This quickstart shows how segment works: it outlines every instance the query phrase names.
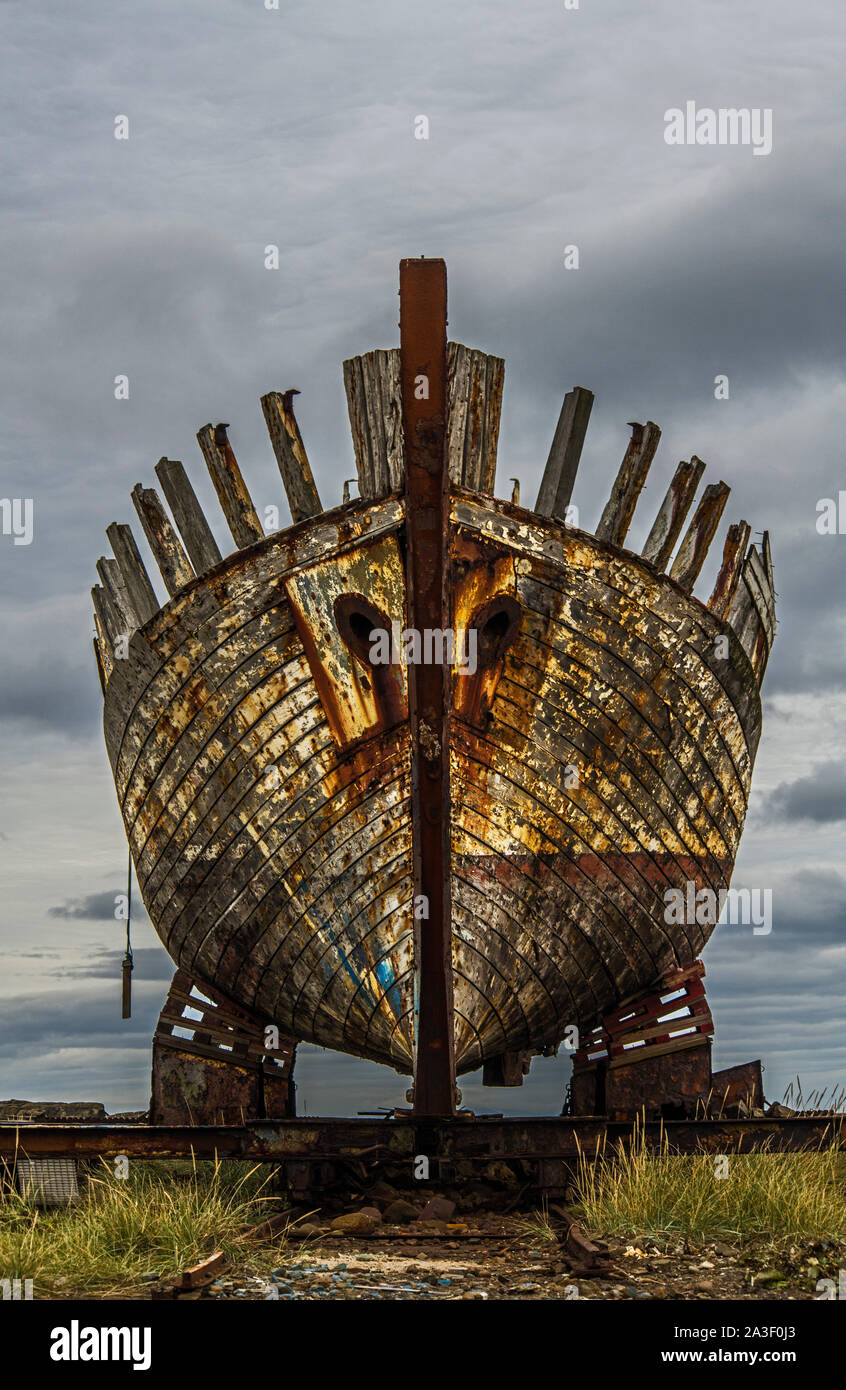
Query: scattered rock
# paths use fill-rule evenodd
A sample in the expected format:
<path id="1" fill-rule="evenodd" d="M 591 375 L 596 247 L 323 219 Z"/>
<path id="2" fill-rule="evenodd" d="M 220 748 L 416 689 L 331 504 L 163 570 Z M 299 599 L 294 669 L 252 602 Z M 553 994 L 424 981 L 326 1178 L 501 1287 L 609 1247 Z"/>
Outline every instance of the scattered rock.
<path id="1" fill-rule="evenodd" d="M 333 1219 L 330 1225 L 331 1230 L 353 1235 L 369 1235 L 376 1229 L 377 1223 L 372 1216 L 359 1212 L 342 1215 Z"/>
<path id="2" fill-rule="evenodd" d="M 358 1215 L 369 1217 L 376 1225 L 381 1224 L 383 1219 L 382 1213 L 378 1207 L 374 1206 L 365 1206 L 360 1209 Z"/>
<path id="3" fill-rule="evenodd" d="M 419 1218 L 423 1222 L 437 1221 L 448 1223 L 456 1210 L 456 1203 L 443 1197 L 434 1196 L 427 1202 Z"/>
<path id="4" fill-rule="evenodd" d="M 402 1198 L 396 1198 L 382 1212 L 383 1221 L 389 1224 L 406 1224 L 418 1220 L 420 1216 L 420 1209 Z"/>

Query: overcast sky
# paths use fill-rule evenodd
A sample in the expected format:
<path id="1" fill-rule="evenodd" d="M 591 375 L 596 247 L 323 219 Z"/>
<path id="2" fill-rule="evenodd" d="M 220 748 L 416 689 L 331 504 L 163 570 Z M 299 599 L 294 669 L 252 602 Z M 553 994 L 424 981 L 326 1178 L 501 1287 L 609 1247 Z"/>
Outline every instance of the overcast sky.
<path id="1" fill-rule="evenodd" d="M 629 540 L 641 544 L 676 462 L 695 452 L 733 488 L 722 527 L 741 517 L 772 536 L 781 623 L 765 686 L 765 727 L 734 885 L 773 889 L 773 933 L 720 927 L 704 954 L 720 1066 L 761 1056 L 770 1099 L 798 1073 L 806 1090 L 846 1082 L 846 791 L 846 495 L 841 536 L 816 533 L 817 502 L 846 488 L 843 440 L 846 397 L 843 134 L 846 21 L 836 0 L 675 0 L 563 2 L 310 0 L 267 10 L 263 0 L 145 0 L 145 4 L 2 0 L 0 21 L 3 188 L 0 497 L 34 499 L 34 538 L 29 546 L 0 535 L 0 778 L 0 1097 L 102 1100 L 110 1109 L 143 1108 L 149 1096 L 149 1037 L 172 971 L 148 922 L 136 924 L 135 1018 L 120 1021 L 120 930 L 109 905 L 125 880 L 126 846 L 100 729 L 101 699 L 91 648 L 90 590 L 108 522 L 136 520 L 128 495 L 162 454 L 183 460 L 212 518 L 219 515 L 194 436 L 204 422 L 224 420 L 258 508 L 283 502 L 258 400 L 266 390 L 299 387 L 297 412 L 324 506 L 334 505 L 354 468 L 341 375 L 343 357 L 397 342 L 397 264 L 403 255 L 445 256 L 449 268 L 450 336 L 507 358 L 497 491 L 507 496 L 515 474 L 532 504 L 564 392 L 579 383 L 597 394 L 575 496 L 583 527 L 594 528 L 634 420 L 655 419 L 664 434 Z M 407 1082 L 389 1071 L 306 1047 L 298 1063 L 301 1107 L 328 1114 L 401 1103 Z M 695 105 L 772 110 L 772 153 L 756 156 L 750 146 L 667 145 L 664 112 Z M 535 1064 L 523 1091 L 483 1091 L 474 1078 L 461 1085 L 473 1107 L 537 1114 L 558 1110 L 570 1063 L 564 1057 Z M 729 376 L 730 399 L 715 400 L 716 375 Z M 114 399 L 117 375 L 129 376 L 129 400 Z M 265 269 L 266 246 L 279 246 L 279 270 Z M 129 140 L 115 140 L 115 117 L 128 118 Z M 576 245 L 580 268 L 565 269 L 565 247 Z M 415 139 L 417 116 L 429 118 L 429 140 Z"/>

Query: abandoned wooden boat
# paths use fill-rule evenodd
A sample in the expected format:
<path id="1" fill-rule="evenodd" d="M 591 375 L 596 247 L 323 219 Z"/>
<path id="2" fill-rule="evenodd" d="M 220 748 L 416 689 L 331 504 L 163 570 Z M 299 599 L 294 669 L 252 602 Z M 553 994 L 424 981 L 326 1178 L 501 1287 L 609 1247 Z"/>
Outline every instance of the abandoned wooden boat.
<path id="1" fill-rule="evenodd" d="M 422 259 L 401 266 L 401 347 L 350 359 L 344 370 L 360 496 L 324 512 L 292 409 L 293 391 L 266 395 L 261 402 L 290 506 L 292 525 L 265 536 L 224 427 L 206 425 L 197 436 L 236 548 L 223 557 L 180 462 L 163 458 L 155 468 L 171 514 L 154 490 L 138 484 L 131 495 L 169 597 L 160 605 L 128 525 L 107 528 L 115 558 L 101 558 L 93 596 L 107 748 L 143 900 L 162 942 L 181 970 L 294 1037 L 422 1075 L 421 1052 L 445 1081 L 431 1105 L 442 1112 L 449 1079 L 505 1054 L 554 1050 L 572 1024 L 584 1030 L 670 969 L 694 962 L 714 926 L 666 921 L 666 890 L 728 886 L 743 826 L 761 723 L 760 685 L 775 632 L 773 574 L 768 536 L 756 547 L 746 521 L 728 527 L 717 585 L 706 603 L 692 593 L 730 492 L 722 481 L 706 487 L 685 530 L 704 465 L 696 456 L 679 465 L 641 555 L 623 547 L 661 433 L 654 423 L 635 426 L 595 534 L 567 524 L 572 491 L 593 397 L 580 387 L 566 395 L 534 510 L 494 496 L 503 360 L 446 341 L 445 267 Z M 386 632 L 394 659 L 380 660 L 376 639 Z"/>

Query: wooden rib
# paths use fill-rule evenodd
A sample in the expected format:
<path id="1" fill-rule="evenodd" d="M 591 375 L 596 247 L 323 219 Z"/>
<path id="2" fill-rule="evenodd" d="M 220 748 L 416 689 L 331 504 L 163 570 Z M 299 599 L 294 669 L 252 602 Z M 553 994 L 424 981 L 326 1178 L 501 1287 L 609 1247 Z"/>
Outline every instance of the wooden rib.
<path id="1" fill-rule="evenodd" d="M 718 526 L 730 492 L 728 485 L 721 481 L 707 486 L 703 493 L 693 518 L 683 539 L 668 575 L 686 592 L 690 593 L 699 574 Z"/>
<path id="2" fill-rule="evenodd" d="M 138 619 L 139 626 L 143 626 L 159 609 L 158 600 L 136 545 L 130 526 L 113 522 L 107 529 L 106 533 L 113 550 L 132 608 Z"/>
<path id="3" fill-rule="evenodd" d="M 764 627 L 768 644 L 772 645 L 775 634 L 775 608 L 764 559 L 757 547 L 751 546 L 749 550 L 744 568 L 744 576 Z"/>
<path id="4" fill-rule="evenodd" d="M 485 450 L 481 474 L 480 491 L 487 495 L 494 495 L 502 399 L 504 386 L 505 362 L 503 358 L 488 355 L 486 361 L 487 370 L 484 423 Z"/>
<path id="5" fill-rule="evenodd" d="M 101 691 L 105 698 L 107 679 L 106 666 L 107 654 L 104 645 L 101 649 L 101 641 L 99 636 L 94 636 L 92 643 L 96 661 Z"/>
<path id="6" fill-rule="evenodd" d="M 660 570 L 665 569 L 691 506 L 700 480 L 705 468 L 705 463 L 694 455 L 691 460 L 680 462 L 656 517 L 642 552 L 643 558 Z"/>
<path id="7" fill-rule="evenodd" d="M 219 424 L 215 427 L 208 423 L 196 435 L 228 525 L 237 546 L 244 548 L 263 538 L 264 534 L 240 469 L 226 434 L 227 425 Z"/>
<path id="8" fill-rule="evenodd" d="M 105 629 L 99 617 L 95 605 L 94 622 L 96 636 L 94 640 L 95 652 L 97 657 L 98 669 L 102 689 L 105 696 L 105 688 L 109 681 L 114 669 L 114 654 L 109 642 Z"/>
<path id="9" fill-rule="evenodd" d="M 457 343 L 448 343 L 448 445 L 451 480 L 476 492 L 492 493 L 494 485 L 504 369 L 504 360 Z"/>
<path id="10" fill-rule="evenodd" d="M 399 349 L 377 350 L 346 360 L 343 365 L 345 388 L 361 498 L 373 499 L 401 490 L 404 479 L 404 446 L 402 432 L 402 415 Z"/>
<path id="11" fill-rule="evenodd" d="M 764 562 L 771 594 L 774 602 L 775 598 L 774 575 L 769 531 L 764 531 L 762 541 L 762 549 Z"/>
<path id="12" fill-rule="evenodd" d="M 222 556 L 192 486 L 180 461 L 162 457 L 155 469 L 195 573 L 199 576 L 220 563 Z"/>
<path id="13" fill-rule="evenodd" d="M 460 485 L 463 481 L 464 465 L 464 443 L 466 428 L 469 391 L 470 352 L 463 344 L 448 342 L 448 454 L 451 481 Z"/>
<path id="14" fill-rule="evenodd" d="M 535 508 L 538 514 L 564 519 L 570 502 L 594 399 L 593 393 L 583 387 L 575 387 L 565 395 L 546 465 Z"/>
<path id="15" fill-rule="evenodd" d="M 128 638 L 140 625 L 140 621 L 133 607 L 117 561 L 112 558 L 100 557 L 96 567 L 103 586 L 109 595 L 120 616 L 122 624 L 122 631 Z"/>
<path id="16" fill-rule="evenodd" d="M 404 446 L 402 416 L 402 397 L 399 349 L 378 350 L 374 355 L 378 368 L 388 477 L 388 489 L 392 492 L 400 490 L 404 484 Z"/>
<path id="17" fill-rule="evenodd" d="M 371 437 L 368 424 L 362 360 L 360 356 L 343 361 L 343 376 L 356 465 L 360 498 L 367 500 L 375 499 L 375 476 L 372 455 Z"/>
<path id="18" fill-rule="evenodd" d="M 98 634 L 102 633 L 110 655 L 114 660 L 114 645 L 123 634 L 120 616 L 112 601 L 108 591 L 98 585 L 91 588 L 91 595 L 98 627 Z"/>
<path id="19" fill-rule="evenodd" d="M 293 409 L 292 403 L 293 391 L 272 391 L 261 397 L 261 405 L 290 508 L 292 520 L 295 524 L 321 512 L 322 506 Z"/>
<path id="20" fill-rule="evenodd" d="M 708 607 L 718 618 L 725 619 L 730 611 L 739 580 L 750 536 L 751 528 L 747 522 L 741 521 L 729 527 L 724 545 L 722 564 L 715 583 L 714 589 L 708 601 Z"/>
<path id="21" fill-rule="evenodd" d="M 611 494 L 603 512 L 595 534 L 599 540 L 622 546 L 628 531 L 637 501 L 644 484 L 661 435 L 661 429 L 650 420 L 645 427 L 636 422 L 631 422 L 632 436 L 621 463 Z"/>
<path id="22" fill-rule="evenodd" d="M 161 573 L 169 595 L 173 597 L 179 590 L 195 578 L 194 571 L 173 526 L 155 489 L 146 488 L 138 482 L 132 491 L 131 496 L 151 550 Z"/>

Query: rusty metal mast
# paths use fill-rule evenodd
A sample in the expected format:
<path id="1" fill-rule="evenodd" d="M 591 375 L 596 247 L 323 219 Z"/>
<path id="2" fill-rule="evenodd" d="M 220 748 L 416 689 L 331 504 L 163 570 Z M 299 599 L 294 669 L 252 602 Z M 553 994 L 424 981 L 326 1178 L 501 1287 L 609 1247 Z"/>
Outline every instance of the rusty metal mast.
<path id="1" fill-rule="evenodd" d="M 413 1111 L 419 1116 L 445 1116 L 455 1113 L 455 1078 L 451 936 L 449 734 L 450 666 L 432 663 L 408 666 L 412 767 L 412 817 L 417 1009 Z M 425 629 L 447 631 L 451 620 L 447 576 L 449 505 L 449 463 L 447 455 L 447 315 L 446 266 L 442 259 L 404 259 L 400 265 L 400 366 L 406 466 L 407 589 L 410 627 L 422 633 Z"/>

